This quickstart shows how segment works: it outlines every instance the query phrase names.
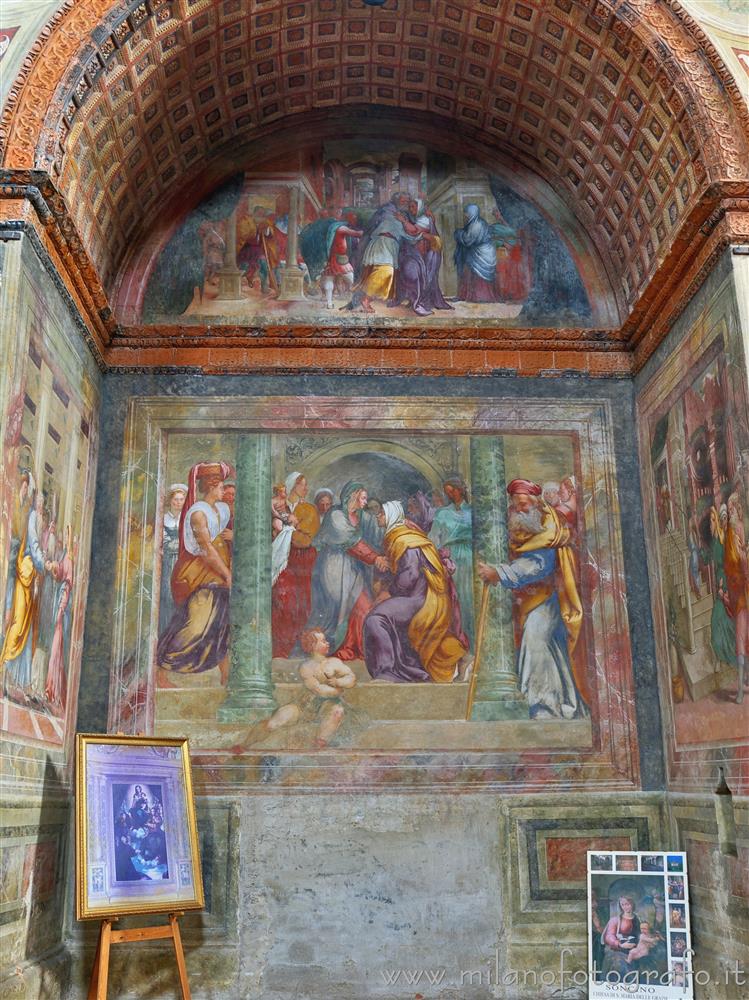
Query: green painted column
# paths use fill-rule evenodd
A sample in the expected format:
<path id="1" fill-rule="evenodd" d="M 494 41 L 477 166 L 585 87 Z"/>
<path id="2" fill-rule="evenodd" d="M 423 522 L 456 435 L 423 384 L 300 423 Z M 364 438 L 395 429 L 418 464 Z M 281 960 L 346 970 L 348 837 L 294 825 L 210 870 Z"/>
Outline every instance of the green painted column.
<path id="1" fill-rule="evenodd" d="M 237 485 L 235 506 L 231 597 L 230 606 L 230 667 L 227 698 L 217 711 L 218 721 L 224 723 L 251 722 L 268 716 L 276 709 L 271 672 L 272 649 L 271 628 L 271 536 L 269 528 L 269 514 L 271 498 L 271 439 L 269 434 L 244 434 L 239 437 L 237 452 Z"/>
<path id="2" fill-rule="evenodd" d="M 528 718 L 528 707 L 519 690 L 515 662 L 516 656 L 513 631 L 511 593 L 498 585 L 491 588 L 483 639 L 472 719 L 490 721 Z M 471 437 L 471 470 L 474 550 L 474 565 L 481 561 L 495 566 L 508 560 L 507 508 L 503 438 L 497 435 L 476 435 Z M 475 573 L 475 604 L 477 620 L 483 585 Z"/>

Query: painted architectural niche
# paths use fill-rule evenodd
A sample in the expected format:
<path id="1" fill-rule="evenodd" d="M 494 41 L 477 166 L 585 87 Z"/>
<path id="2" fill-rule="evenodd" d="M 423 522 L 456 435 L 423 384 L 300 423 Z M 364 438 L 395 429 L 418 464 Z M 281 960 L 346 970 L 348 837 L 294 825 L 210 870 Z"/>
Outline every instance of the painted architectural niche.
<path id="1" fill-rule="evenodd" d="M 172 734 L 188 726 L 200 751 L 242 753 L 333 751 L 342 753 L 495 751 L 545 754 L 549 761 L 572 750 L 601 762 L 596 780 L 636 781 L 631 670 L 618 509 L 606 404 L 546 403 L 456 403 L 448 416 L 441 401 L 310 400 L 136 401 L 131 406 L 123 499 L 109 728 Z M 466 710 L 481 593 L 477 563 L 506 563 L 510 551 L 520 558 L 505 586 L 491 587 L 481 666 L 472 710 Z M 556 590 L 538 587 L 530 604 L 513 597 L 513 590 L 559 560 Z M 506 493 L 513 479 L 541 487 L 530 514 Z M 321 654 L 331 657 L 329 682 L 314 673 Z M 207 532 L 213 546 L 207 561 L 193 532 Z M 560 767 L 553 780 L 570 780 L 577 769 Z"/>
<path id="2" fill-rule="evenodd" d="M 357 325 L 399 326 L 405 322 L 431 326 L 589 326 L 614 322 L 615 311 L 596 272 L 595 255 L 588 251 L 560 205 L 555 216 L 547 214 L 554 199 L 539 179 L 505 179 L 499 166 L 493 171 L 461 156 L 450 155 L 416 144 L 373 139 L 327 141 L 307 151 L 236 175 L 202 201 L 164 239 L 165 243 L 146 282 L 130 281 L 132 299 L 119 302 L 124 314 L 145 323 L 312 324 L 334 327 Z M 303 164 L 298 170 L 289 169 L 296 159 Z"/>

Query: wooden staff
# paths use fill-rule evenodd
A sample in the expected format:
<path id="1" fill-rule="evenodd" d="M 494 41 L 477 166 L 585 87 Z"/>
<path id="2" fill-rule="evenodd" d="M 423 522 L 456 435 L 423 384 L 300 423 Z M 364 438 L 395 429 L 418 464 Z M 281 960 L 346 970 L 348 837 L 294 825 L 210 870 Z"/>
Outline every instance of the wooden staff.
<path id="1" fill-rule="evenodd" d="M 483 641 L 489 602 L 489 585 L 484 581 L 477 626 L 475 652 L 472 672 L 469 683 L 467 704 L 465 717 L 466 721 L 470 721 L 474 702 L 476 686 L 480 662 L 481 650 Z"/>
<path id="2" fill-rule="evenodd" d="M 269 274 L 269 280 L 274 291 L 278 292 L 279 288 L 273 267 L 271 265 L 270 254 L 269 256 L 265 232 L 261 230 L 261 241 Z"/>

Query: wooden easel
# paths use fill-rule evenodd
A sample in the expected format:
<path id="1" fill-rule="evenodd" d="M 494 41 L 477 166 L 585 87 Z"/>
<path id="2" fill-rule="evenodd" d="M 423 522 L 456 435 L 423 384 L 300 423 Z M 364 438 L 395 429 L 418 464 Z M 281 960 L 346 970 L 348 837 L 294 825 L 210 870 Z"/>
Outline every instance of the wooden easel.
<path id="1" fill-rule="evenodd" d="M 171 938 L 173 940 L 181 990 L 183 1000 L 191 1000 L 191 996 L 178 921 L 184 912 L 173 912 L 168 914 L 169 924 L 121 930 L 114 930 L 112 926 L 120 917 L 114 916 L 102 920 L 88 994 L 88 1000 L 106 1000 L 108 979 L 110 945 L 120 943 Z"/>

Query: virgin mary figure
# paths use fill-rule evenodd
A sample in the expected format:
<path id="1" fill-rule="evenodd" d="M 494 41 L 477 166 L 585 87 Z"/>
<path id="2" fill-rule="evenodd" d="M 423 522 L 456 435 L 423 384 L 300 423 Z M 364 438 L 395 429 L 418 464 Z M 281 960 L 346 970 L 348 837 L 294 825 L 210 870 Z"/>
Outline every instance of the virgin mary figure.
<path id="1" fill-rule="evenodd" d="M 307 629 L 318 629 L 324 633 L 335 656 L 346 661 L 363 656 L 362 636 L 363 621 L 372 604 L 372 567 L 386 569 L 386 564 L 379 550 L 382 534 L 372 514 L 366 509 L 368 500 L 367 488 L 361 483 L 350 481 L 342 489 L 339 504 L 327 511 L 313 543 L 318 552 L 312 576 L 312 606 Z"/>

